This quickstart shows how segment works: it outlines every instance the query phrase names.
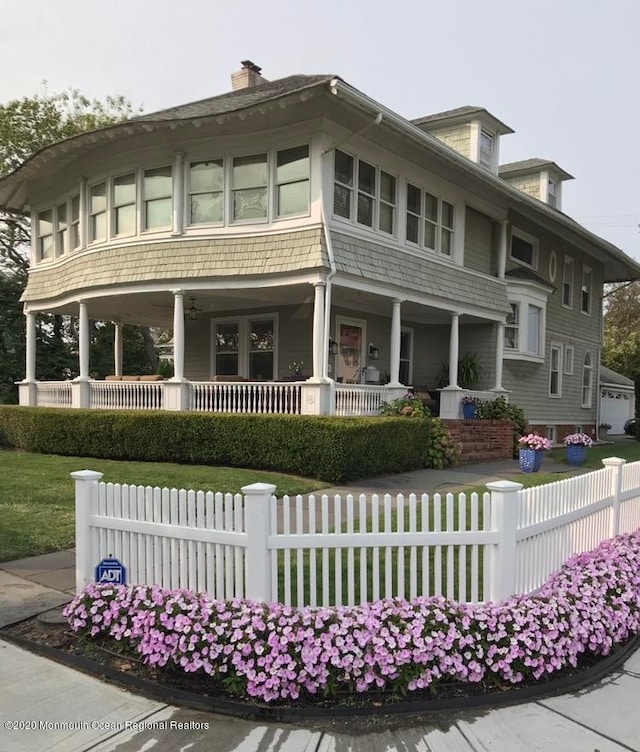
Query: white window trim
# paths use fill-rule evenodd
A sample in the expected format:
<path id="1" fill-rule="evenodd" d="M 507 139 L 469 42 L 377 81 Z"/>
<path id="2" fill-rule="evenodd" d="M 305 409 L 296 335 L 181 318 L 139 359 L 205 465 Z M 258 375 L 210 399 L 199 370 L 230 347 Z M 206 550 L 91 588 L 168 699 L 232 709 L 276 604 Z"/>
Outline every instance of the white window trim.
<path id="1" fill-rule="evenodd" d="M 173 228 L 173 209 L 176 199 L 174 192 L 174 175 L 175 169 L 173 159 L 168 160 L 151 165 L 145 165 L 139 168 L 140 178 L 139 182 L 140 188 L 140 235 L 145 235 L 171 232 Z M 149 227 L 146 226 L 146 214 L 145 207 L 146 201 L 144 189 L 145 172 L 168 167 L 171 171 L 171 193 L 163 198 L 171 198 L 172 204 L 171 219 L 168 225 Z M 108 210 L 111 208 L 108 201 Z M 148 199 L 152 201 L 161 199 Z M 138 181 L 136 183 L 138 187 Z"/>
<path id="2" fill-rule="evenodd" d="M 591 317 L 593 309 L 593 302 L 594 280 L 593 269 L 583 263 L 582 268 L 580 284 L 580 314 Z M 582 291 L 585 271 L 589 271 L 590 275 L 589 304 L 589 311 L 584 311 L 582 303 Z"/>
<path id="3" fill-rule="evenodd" d="M 439 258 L 448 259 L 453 261 L 456 257 L 456 246 L 458 234 L 461 230 L 458 226 L 458 218 L 459 214 L 456 202 L 434 190 L 424 187 L 411 180 L 405 180 L 403 184 L 404 193 L 403 210 L 405 214 L 404 229 L 404 241 L 410 248 L 418 248 L 430 254 L 437 254 Z M 436 248 L 425 245 L 426 201 L 425 196 L 427 193 L 437 199 L 437 220 L 434 224 L 436 229 Z M 453 207 L 453 228 L 444 228 L 452 233 L 452 237 L 449 254 L 442 252 L 443 208 L 443 202 L 447 203 Z M 408 211 L 407 204 L 407 194 L 409 185 L 419 190 L 421 197 L 421 207 L 420 216 Z M 406 216 L 409 212 L 413 216 L 418 217 L 418 243 L 408 240 L 406 232 Z"/>
<path id="4" fill-rule="evenodd" d="M 545 359 L 546 345 L 546 311 L 548 292 L 542 291 L 536 283 L 518 280 L 509 280 L 507 287 L 507 294 L 509 302 L 519 305 L 519 340 L 517 349 L 504 348 L 503 359 L 522 360 L 533 362 L 543 363 Z M 540 338 L 538 355 L 526 350 L 528 337 L 528 308 L 530 304 L 541 309 L 540 322 Z"/>
<path id="5" fill-rule="evenodd" d="M 274 382 L 280 378 L 278 370 L 279 362 L 278 334 L 279 328 L 279 312 L 266 312 L 251 315 L 229 316 L 212 318 L 210 322 L 210 372 L 212 376 L 216 376 L 216 360 L 215 339 L 216 325 L 220 323 L 238 322 L 239 345 L 238 350 L 238 375 L 244 378 L 249 378 L 249 321 L 254 320 L 272 320 L 274 336 L 273 359 Z"/>
<path id="6" fill-rule="evenodd" d="M 104 176 L 99 179 L 87 184 L 86 193 L 86 205 L 87 247 L 97 246 L 105 243 L 110 240 L 110 223 L 111 203 L 110 199 L 111 187 L 111 182 L 108 176 Z M 105 184 L 105 237 L 101 239 L 92 239 L 92 218 L 94 215 L 91 211 L 91 197 L 92 189 L 103 183 Z"/>
<path id="7" fill-rule="evenodd" d="M 565 254 L 563 261 L 563 272 L 561 294 L 561 303 L 562 307 L 568 310 L 573 310 L 574 292 L 575 264 L 573 258 Z M 567 269 L 570 269 L 569 278 L 569 282 L 570 300 L 568 304 L 564 304 L 564 286 L 567 281 L 567 274 L 566 276 Z"/>
<path id="8" fill-rule="evenodd" d="M 556 399 L 562 398 L 562 387 L 563 365 L 563 346 L 558 343 L 550 343 L 549 366 L 548 396 L 551 398 Z M 557 368 L 557 393 L 553 393 L 551 390 L 551 380 L 553 361 L 553 353 L 555 350 L 558 354 L 557 359 L 558 370 Z"/>
<path id="9" fill-rule="evenodd" d="M 413 383 L 414 357 L 414 327 L 401 326 L 401 333 L 409 334 L 409 357 L 403 360 L 408 360 L 408 380 L 407 384 L 409 385 Z"/>
<path id="10" fill-rule="evenodd" d="M 552 444 L 556 444 L 556 439 L 557 433 L 555 425 L 546 425 L 546 437 L 550 440 Z"/>
<path id="11" fill-rule="evenodd" d="M 511 233 L 511 240 L 509 244 L 509 257 L 512 262 L 530 269 L 537 270 L 539 261 L 539 241 L 534 237 L 516 227 L 512 226 Z M 533 264 L 528 264 L 528 263 L 516 258 L 512 254 L 512 240 L 514 236 L 530 244 L 532 247 Z"/>
<path id="12" fill-rule="evenodd" d="M 574 375 L 574 346 L 570 345 L 565 345 L 564 360 L 563 369 L 565 375 Z"/>
<path id="13" fill-rule="evenodd" d="M 312 157 L 312 146 L 310 141 L 304 141 L 306 142 L 281 148 L 268 149 L 268 158 L 270 166 L 269 174 L 270 190 L 272 194 L 271 201 L 272 212 L 268 212 L 269 222 L 284 221 L 301 217 L 309 216 L 311 209 Z M 308 149 L 309 171 L 307 193 L 307 198 L 308 208 L 306 212 L 299 212 L 294 214 L 280 215 L 278 212 L 278 187 L 289 183 L 277 183 L 277 156 L 279 152 L 287 151 L 291 149 L 299 148 L 307 145 Z"/>
<path id="14" fill-rule="evenodd" d="M 139 197 L 139 182 L 136 168 L 128 171 L 111 175 L 108 179 L 107 189 L 109 194 L 107 199 L 108 213 L 107 231 L 109 240 L 112 239 L 131 238 L 138 234 Z M 118 178 L 127 176 L 133 174 L 134 177 L 135 197 L 133 204 L 136 216 L 136 220 L 133 232 L 116 234 L 116 209 L 120 208 L 125 205 L 115 206 L 113 193 L 115 188 L 115 182 Z"/>
<path id="15" fill-rule="evenodd" d="M 582 369 L 581 394 L 581 408 L 588 409 L 592 408 L 593 401 L 594 359 L 592 353 L 588 351 L 584 354 Z M 590 373 L 589 394 L 589 401 L 584 400 L 584 394 L 585 386 L 584 379 L 586 370 L 588 369 Z M 587 355 L 590 359 L 590 365 L 586 366 Z"/>
<path id="16" fill-rule="evenodd" d="M 230 161 L 223 156 L 208 156 L 204 157 L 191 157 L 185 159 L 184 172 L 184 193 L 183 197 L 184 215 L 184 227 L 189 229 L 193 228 L 198 229 L 209 227 L 219 227 L 228 224 L 228 196 L 229 190 L 228 177 L 228 162 Z M 191 165 L 204 162 L 214 162 L 216 161 L 222 161 L 223 178 L 222 201 L 222 220 L 214 222 L 199 222 L 195 223 L 191 222 Z"/>

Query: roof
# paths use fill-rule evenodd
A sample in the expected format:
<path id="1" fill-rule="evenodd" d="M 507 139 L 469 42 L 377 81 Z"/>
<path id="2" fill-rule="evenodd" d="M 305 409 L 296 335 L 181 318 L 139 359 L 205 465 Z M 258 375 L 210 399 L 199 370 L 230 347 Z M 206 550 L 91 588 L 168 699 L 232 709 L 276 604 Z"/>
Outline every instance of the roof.
<path id="1" fill-rule="evenodd" d="M 178 106 L 139 116 L 128 121 L 128 123 L 143 122 L 154 122 L 183 120 L 227 114 L 249 107 L 267 102 L 298 91 L 331 81 L 337 76 L 327 75 L 295 75 L 272 81 L 267 81 L 253 86 Z"/>
<path id="2" fill-rule="evenodd" d="M 600 375 L 600 383 L 613 384 L 626 387 L 632 389 L 635 387 L 634 381 L 626 376 L 622 375 L 603 365 L 600 365 L 599 373 Z"/>
<path id="3" fill-rule="evenodd" d="M 575 179 L 574 177 L 563 169 L 553 161 L 539 158 L 530 158 L 530 159 L 507 163 L 499 166 L 498 173 L 501 177 L 508 175 L 513 175 L 537 171 L 538 172 L 546 168 L 550 168 L 559 175 L 561 180 Z"/>
<path id="4" fill-rule="evenodd" d="M 441 121 L 449 121 L 458 122 L 471 119 L 471 116 L 476 115 L 486 120 L 490 120 L 500 133 L 505 134 L 515 133 L 512 129 L 493 115 L 483 107 L 466 105 L 461 107 L 425 116 L 411 120 L 412 123 L 419 126 L 433 124 L 437 124 Z"/>
<path id="5" fill-rule="evenodd" d="M 527 267 L 519 266 L 505 271 L 505 277 L 518 280 L 523 280 L 537 283 L 551 289 L 555 290 L 556 288 L 535 272 Z"/>

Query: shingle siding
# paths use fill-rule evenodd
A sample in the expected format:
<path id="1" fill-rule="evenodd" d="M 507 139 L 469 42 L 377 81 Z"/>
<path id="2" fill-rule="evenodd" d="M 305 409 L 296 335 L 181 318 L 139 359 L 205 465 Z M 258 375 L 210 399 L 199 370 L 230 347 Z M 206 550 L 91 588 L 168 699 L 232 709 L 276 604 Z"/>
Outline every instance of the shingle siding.
<path id="1" fill-rule="evenodd" d="M 490 217 L 467 206 L 466 211 L 465 228 L 464 267 L 488 274 L 492 273 L 493 224 Z"/>

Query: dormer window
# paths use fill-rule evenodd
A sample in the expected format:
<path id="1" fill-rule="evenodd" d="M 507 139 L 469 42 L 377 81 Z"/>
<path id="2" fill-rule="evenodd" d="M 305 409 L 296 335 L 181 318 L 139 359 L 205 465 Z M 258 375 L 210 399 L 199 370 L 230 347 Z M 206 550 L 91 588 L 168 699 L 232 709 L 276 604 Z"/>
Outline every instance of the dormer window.
<path id="1" fill-rule="evenodd" d="M 558 182 L 549 178 L 548 183 L 547 201 L 548 205 L 554 208 L 558 208 Z"/>
<path id="2" fill-rule="evenodd" d="M 479 164 L 490 169 L 493 167 L 493 159 L 495 139 L 493 135 L 482 129 L 480 133 L 479 144 Z"/>

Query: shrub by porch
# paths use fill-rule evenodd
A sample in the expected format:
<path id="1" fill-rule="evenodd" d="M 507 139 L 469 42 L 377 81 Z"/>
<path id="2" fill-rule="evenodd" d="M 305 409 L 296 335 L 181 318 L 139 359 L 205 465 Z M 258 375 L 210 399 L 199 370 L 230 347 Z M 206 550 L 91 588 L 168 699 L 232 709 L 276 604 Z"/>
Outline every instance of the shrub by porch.
<path id="1" fill-rule="evenodd" d="M 0 410 L 0 443 L 27 451 L 52 454 L 85 456 L 113 459 L 204 464 L 272 470 L 319 478 L 331 484 L 393 472 L 402 472 L 434 464 L 444 428 L 438 419 L 412 421 L 401 418 L 352 418 L 315 416 L 106 411 L 2 406 Z"/>

